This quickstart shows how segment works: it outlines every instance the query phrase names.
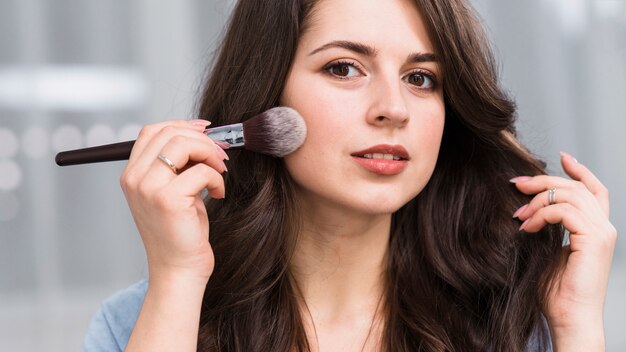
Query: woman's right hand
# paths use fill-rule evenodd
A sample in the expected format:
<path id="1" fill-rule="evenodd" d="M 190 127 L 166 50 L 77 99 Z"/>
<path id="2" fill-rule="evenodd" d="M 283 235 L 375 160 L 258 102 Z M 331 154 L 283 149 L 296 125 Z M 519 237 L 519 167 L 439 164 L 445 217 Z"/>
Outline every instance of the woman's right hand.
<path id="1" fill-rule="evenodd" d="M 227 170 L 223 160 L 227 158 L 226 153 L 202 132 L 209 123 L 205 120 L 193 120 L 191 121 L 171 121 L 145 126 L 141 131 L 134 146 L 127 166 L 121 176 L 120 182 L 146 250 L 149 269 L 149 279 L 151 283 L 173 277 L 178 278 L 188 278 L 206 283 L 213 272 L 214 256 L 208 240 L 209 230 L 208 216 L 202 199 L 199 194 L 205 187 L 212 198 L 225 198 L 224 182 L 221 173 Z M 172 161 L 178 170 L 178 174 L 157 156 L 163 156 Z"/>

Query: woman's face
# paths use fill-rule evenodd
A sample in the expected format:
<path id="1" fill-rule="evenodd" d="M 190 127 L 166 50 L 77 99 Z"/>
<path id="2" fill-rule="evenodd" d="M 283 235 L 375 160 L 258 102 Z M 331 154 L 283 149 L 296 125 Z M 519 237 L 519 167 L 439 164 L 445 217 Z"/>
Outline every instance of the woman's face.
<path id="1" fill-rule="evenodd" d="M 306 121 L 308 132 L 304 146 L 285 158 L 286 167 L 298 186 L 297 196 L 308 205 L 325 205 L 338 210 L 344 209 L 369 214 L 392 213 L 416 196 L 426 185 L 435 167 L 444 125 L 444 105 L 442 89 L 439 85 L 442 73 L 435 60 L 434 51 L 416 5 L 409 0 L 321 0 L 315 5 L 308 30 L 302 35 L 280 104 L 295 108 Z"/>

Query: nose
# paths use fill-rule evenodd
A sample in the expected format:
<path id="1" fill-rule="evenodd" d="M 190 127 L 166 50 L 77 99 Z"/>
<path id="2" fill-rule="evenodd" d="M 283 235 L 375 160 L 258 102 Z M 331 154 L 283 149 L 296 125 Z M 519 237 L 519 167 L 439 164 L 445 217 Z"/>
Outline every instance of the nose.
<path id="1" fill-rule="evenodd" d="M 402 93 L 402 82 L 398 80 L 385 80 L 385 82 L 380 82 L 372 85 L 372 103 L 367 115 L 367 121 L 369 124 L 381 127 L 404 127 L 409 121 L 409 111 Z"/>

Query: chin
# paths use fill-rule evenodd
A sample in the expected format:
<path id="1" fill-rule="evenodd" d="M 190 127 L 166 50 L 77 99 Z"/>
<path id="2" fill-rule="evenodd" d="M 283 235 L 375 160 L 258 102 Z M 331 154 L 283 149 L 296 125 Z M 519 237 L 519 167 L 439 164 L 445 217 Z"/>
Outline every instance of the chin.
<path id="1" fill-rule="evenodd" d="M 366 200 L 359 204 L 355 204 L 354 208 L 364 213 L 369 215 L 392 214 L 411 201 L 413 197 L 406 199 L 403 197 L 391 197 L 388 195 L 385 196 Z"/>

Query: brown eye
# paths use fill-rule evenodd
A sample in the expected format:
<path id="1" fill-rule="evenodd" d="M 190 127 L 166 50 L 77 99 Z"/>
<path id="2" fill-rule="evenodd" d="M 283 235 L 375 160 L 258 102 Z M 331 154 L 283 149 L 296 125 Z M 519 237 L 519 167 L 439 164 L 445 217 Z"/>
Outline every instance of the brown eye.
<path id="1" fill-rule="evenodd" d="M 345 79 L 358 76 L 361 74 L 360 70 L 356 66 L 356 64 L 349 62 L 337 62 L 330 64 L 324 68 L 326 72 L 337 78 Z"/>
<path id="2" fill-rule="evenodd" d="M 414 85 L 421 86 L 424 84 L 425 80 L 424 76 L 420 74 L 414 74 L 409 77 L 409 83 Z"/>
<path id="3" fill-rule="evenodd" d="M 345 64 L 338 64 L 331 68 L 331 73 L 332 73 L 338 76 L 344 76 L 342 77 L 348 76 L 350 69 L 349 65 Z"/>
<path id="4" fill-rule="evenodd" d="M 407 81 L 406 82 L 417 87 L 421 89 L 432 89 L 436 88 L 438 83 L 434 77 L 428 74 L 420 72 L 415 72 L 403 78 Z"/>

